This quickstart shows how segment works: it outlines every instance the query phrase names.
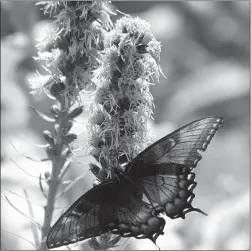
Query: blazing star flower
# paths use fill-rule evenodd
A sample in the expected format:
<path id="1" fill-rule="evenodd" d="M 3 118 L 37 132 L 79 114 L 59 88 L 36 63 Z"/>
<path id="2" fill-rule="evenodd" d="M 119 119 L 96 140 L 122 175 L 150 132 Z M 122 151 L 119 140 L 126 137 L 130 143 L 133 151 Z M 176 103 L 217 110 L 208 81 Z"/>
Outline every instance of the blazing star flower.
<path id="1" fill-rule="evenodd" d="M 159 66 L 160 44 L 156 40 L 151 32 L 149 23 L 139 18 L 123 17 L 115 25 L 114 29 L 106 33 L 104 41 L 104 53 L 102 59 L 102 65 L 94 73 L 93 82 L 96 84 L 97 88 L 93 96 L 93 102 L 91 106 L 91 115 L 89 123 L 91 153 L 95 153 L 95 158 L 99 160 L 102 156 L 103 162 L 100 166 L 107 171 L 107 177 L 113 177 L 115 169 L 130 161 L 152 141 L 147 124 L 147 120 L 152 117 L 153 98 L 149 90 L 149 87 L 154 79 L 159 80 Z M 102 145 L 95 144 L 97 135 L 101 139 Z M 95 135 L 95 143 L 93 140 L 93 135 Z M 150 41 L 144 42 L 145 38 Z"/>
<path id="2" fill-rule="evenodd" d="M 75 118 L 83 112 L 83 107 L 80 96 L 82 92 L 93 89 L 93 84 L 92 80 L 94 70 L 98 68 L 101 62 L 101 51 L 104 34 L 110 30 L 113 26 L 109 16 L 111 13 L 108 6 L 108 2 L 99 0 L 97 1 L 46 1 L 38 3 L 43 6 L 44 13 L 48 13 L 55 18 L 48 26 L 44 33 L 41 37 L 37 46 L 38 50 L 38 55 L 35 59 L 41 62 L 41 63 L 47 74 L 43 75 L 37 72 L 36 76 L 30 80 L 31 94 L 40 94 L 43 92 L 50 98 L 55 100 L 56 104 L 51 107 L 50 113 L 46 114 L 33 108 L 43 119 L 55 123 L 53 132 L 47 130 L 43 132 L 43 136 L 48 144 L 46 151 L 48 158 L 52 163 L 52 168 L 51 173 L 46 173 L 46 177 L 51 182 L 48 182 L 48 192 L 47 201 L 45 209 L 45 216 L 42 231 L 41 249 L 46 249 L 45 239 L 49 231 L 56 196 L 56 192 L 59 184 L 68 168 L 73 151 L 72 144 L 77 139 L 77 135 L 70 132 Z M 96 148 L 102 147 L 104 139 L 100 137 L 100 132 L 93 130 L 92 143 Z M 102 123 L 102 117 L 96 115 L 95 123 Z M 93 152 L 94 156 L 102 156 L 102 154 Z"/>

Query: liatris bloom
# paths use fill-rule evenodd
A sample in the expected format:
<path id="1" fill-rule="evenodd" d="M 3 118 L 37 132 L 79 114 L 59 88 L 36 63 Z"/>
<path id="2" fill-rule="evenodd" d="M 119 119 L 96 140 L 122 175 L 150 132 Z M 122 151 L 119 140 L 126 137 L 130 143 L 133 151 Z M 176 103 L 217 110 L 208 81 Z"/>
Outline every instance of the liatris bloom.
<path id="1" fill-rule="evenodd" d="M 92 71 L 99 66 L 100 60 L 100 47 L 102 44 L 104 33 L 112 28 L 112 24 L 109 17 L 108 8 L 106 3 L 102 1 L 77 1 L 73 2 L 69 1 L 51 1 L 47 2 L 41 2 L 38 4 L 44 4 L 44 11 L 52 13 L 58 11 L 54 21 L 48 25 L 47 29 L 37 46 L 39 50 L 37 59 L 46 63 L 43 66 L 48 73 L 48 76 L 37 76 L 40 78 L 31 81 L 31 86 L 34 94 L 42 89 L 50 89 L 52 85 L 55 81 L 66 81 L 65 78 L 69 78 L 66 86 L 68 95 L 76 97 L 81 91 L 89 88 L 92 83 Z"/>
<path id="2" fill-rule="evenodd" d="M 159 64 L 161 47 L 159 42 L 157 42 L 150 30 L 150 25 L 139 18 L 124 17 L 117 21 L 114 29 L 105 35 L 104 42 L 104 53 L 102 59 L 102 65 L 94 72 L 93 81 L 97 87 L 93 97 L 93 102 L 91 105 L 91 115 L 89 119 L 89 132 L 90 154 L 100 163 L 100 167 L 90 162 L 90 169 L 97 178 L 94 184 L 95 185 L 115 176 L 115 170 L 122 169 L 125 164 L 129 162 L 141 151 L 153 141 L 150 135 L 147 124 L 147 119 L 152 118 L 153 98 L 148 88 L 154 80 L 159 80 L 159 76 L 160 68 Z M 89 241 L 89 245 L 95 249 L 107 249 L 112 247 L 119 241 L 120 237 L 115 237 L 115 241 L 111 241 L 111 234 L 108 233 L 100 236 L 100 243 L 95 237 Z"/>
<path id="3" fill-rule="evenodd" d="M 38 73 L 36 78 L 30 80 L 31 88 L 33 94 L 44 92 L 51 98 L 56 100 L 56 104 L 52 106 L 50 114 L 44 114 L 37 112 L 42 118 L 55 123 L 53 132 L 48 131 L 44 131 L 43 135 L 48 144 L 46 151 L 49 159 L 52 163 L 52 169 L 51 174 L 46 176 L 49 186 L 43 227 L 42 228 L 42 241 L 41 248 L 46 250 L 45 239 L 49 230 L 58 186 L 63 178 L 65 172 L 69 166 L 69 159 L 72 153 L 71 144 L 78 136 L 70 131 L 73 125 L 73 119 L 82 113 L 83 107 L 80 101 L 80 96 L 81 92 L 92 88 L 93 84 L 92 80 L 93 72 L 100 64 L 100 54 L 104 33 L 112 28 L 112 24 L 109 17 L 110 12 L 105 1 L 76 1 L 72 2 L 64 1 L 57 1 L 41 2 L 45 13 L 55 14 L 55 20 L 49 24 L 46 32 L 38 45 L 38 55 L 37 59 L 41 62 L 48 75 L 43 76 Z"/>
<path id="4" fill-rule="evenodd" d="M 124 17 L 117 21 L 114 29 L 106 34 L 104 42 L 105 48 L 101 66 L 95 71 L 93 80 L 97 87 L 94 95 L 89 123 L 91 152 L 92 156 L 101 164 L 101 168 L 105 170 L 107 177 L 113 177 L 114 169 L 130 161 L 151 142 L 151 139 L 147 125 L 147 120 L 152 116 L 153 100 L 149 88 L 153 80 L 158 80 L 160 71 L 159 60 L 161 48 L 160 43 L 156 41 L 150 30 L 150 25 L 139 18 Z"/>

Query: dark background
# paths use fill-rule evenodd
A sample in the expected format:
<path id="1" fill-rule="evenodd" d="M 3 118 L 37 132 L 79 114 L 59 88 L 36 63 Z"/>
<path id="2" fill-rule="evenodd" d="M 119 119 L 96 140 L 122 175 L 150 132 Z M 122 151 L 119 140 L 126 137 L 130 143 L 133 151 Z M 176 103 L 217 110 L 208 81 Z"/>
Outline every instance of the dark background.
<path id="1" fill-rule="evenodd" d="M 249 1 L 215 2 L 210 1 L 162 2 L 122 2 L 112 2 L 119 10 L 149 21 L 156 39 L 162 43 L 161 65 L 167 78 L 161 77 L 160 82 L 150 88 L 155 100 L 154 121 L 149 121 L 152 133 L 156 135 L 156 139 L 187 123 L 204 116 L 216 115 L 224 117 L 224 124 L 214 138 L 196 169 L 198 185 L 195 190 L 196 197 L 193 204 L 208 213 L 208 218 L 196 213 L 190 213 L 185 220 L 167 220 L 165 235 L 159 237 L 156 244 L 162 249 L 249 249 L 249 114 L 249 81 L 250 39 Z M 11 158 L 21 167 L 36 177 L 50 168 L 49 164 L 29 161 L 11 146 L 10 141 L 26 156 L 41 158 L 46 156 L 43 148 L 31 144 L 45 144 L 41 136 L 42 131 L 51 129 L 52 125 L 42 120 L 30 110 L 29 105 L 48 111 L 53 102 L 44 96 L 34 96 L 30 94 L 28 79 L 41 67 L 32 57 L 37 56 L 35 39 L 39 36 L 48 20 L 34 3 L 35 2 L 2 2 L 1 7 L 1 134 L 2 185 L 20 195 L 24 196 L 23 188 L 27 190 L 32 200 L 42 205 L 46 202 L 39 189 L 38 180 L 29 176 L 20 170 L 10 159 Z M 88 170 L 89 157 L 79 158 L 74 161 L 80 161 L 84 164 L 73 163 L 67 178 L 70 179 L 86 172 L 86 177 L 80 181 L 57 203 L 57 207 L 67 207 L 82 194 L 91 188 L 94 177 Z M 1 222 L 3 228 L 33 241 L 29 221 L 17 212 L 3 200 L 1 204 Z M 2 249 L 33 249 L 28 242 L 2 231 Z M 120 247 L 130 244 L 126 249 L 156 249 L 149 240 L 136 240 L 132 238 Z M 19 209 L 27 213 L 27 202 L 2 188 L 2 195 L 6 195 Z M 88 117 L 87 110 L 76 127 L 77 132 L 83 131 Z M 34 205 L 35 218 L 39 222 L 43 222 L 43 208 Z M 54 222 L 65 208 L 55 210 Z M 86 243 L 74 247 L 89 249 Z M 122 15 L 118 15 L 114 20 Z"/>

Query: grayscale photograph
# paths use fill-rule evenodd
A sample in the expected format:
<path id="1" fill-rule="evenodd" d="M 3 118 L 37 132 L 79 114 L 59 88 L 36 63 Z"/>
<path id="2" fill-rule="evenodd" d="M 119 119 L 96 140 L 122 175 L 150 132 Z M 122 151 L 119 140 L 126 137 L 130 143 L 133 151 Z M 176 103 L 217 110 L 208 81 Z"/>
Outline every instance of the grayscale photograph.
<path id="1" fill-rule="evenodd" d="M 1 1 L 1 250 L 250 250 L 249 214 L 250 196 L 249 187 L 250 123 L 250 1 L 83 1 Z"/>

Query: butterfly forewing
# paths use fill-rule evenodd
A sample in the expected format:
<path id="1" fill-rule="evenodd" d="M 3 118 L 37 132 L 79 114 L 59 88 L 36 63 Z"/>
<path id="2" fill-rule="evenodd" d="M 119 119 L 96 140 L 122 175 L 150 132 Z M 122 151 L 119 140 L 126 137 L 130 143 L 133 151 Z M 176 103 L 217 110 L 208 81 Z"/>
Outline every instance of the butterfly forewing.
<path id="1" fill-rule="evenodd" d="M 219 117 L 210 117 L 198 120 L 184 126 L 170 134 L 162 138 L 147 148 L 136 157 L 128 167 L 126 170 L 126 174 L 130 177 L 136 177 L 145 176 L 145 166 L 153 164 L 165 164 L 172 163 L 185 165 L 194 168 L 202 157 L 197 151 L 205 151 L 212 138 L 223 123 L 223 119 Z"/>
<path id="2" fill-rule="evenodd" d="M 72 243 L 89 238 L 94 237 L 106 232 L 110 231 L 115 234 L 120 234 L 121 236 L 128 237 L 133 236 L 136 238 L 148 238 L 154 241 L 159 234 L 163 234 L 163 230 L 165 222 L 162 218 L 152 215 L 152 206 L 149 204 L 142 201 L 140 196 L 136 194 L 142 193 L 137 186 L 130 186 L 126 183 L 120 182 L 116 180 L 111 180 L 94 187 L 76 201 L 59 219 L 50 230 L 47 239 L 47 245 L 49 248 L 53 248 Z"/>

